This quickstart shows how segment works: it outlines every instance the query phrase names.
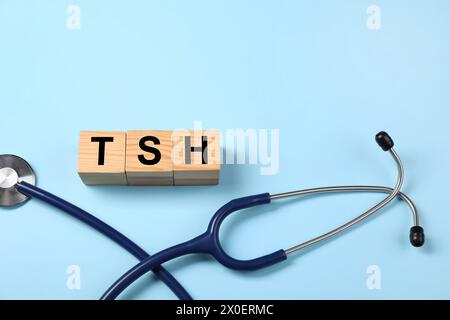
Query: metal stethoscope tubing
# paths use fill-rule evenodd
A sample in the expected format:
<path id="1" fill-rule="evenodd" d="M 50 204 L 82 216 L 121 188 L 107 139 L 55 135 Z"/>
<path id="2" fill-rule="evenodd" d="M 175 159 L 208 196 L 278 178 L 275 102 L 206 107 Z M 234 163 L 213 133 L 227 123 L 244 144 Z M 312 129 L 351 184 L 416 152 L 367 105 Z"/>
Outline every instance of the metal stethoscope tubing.
<path id="1" fill-rule="evenodd" d="M 394 199 L 395 199 L 400 192 L 404 179 L 404 169 L 401 160 L 393 148 L 390 148 L 388 151 L 393 158 L 397 166 L 398 176 L 396 184 L 389 196 L 384 199 L 362 214 L 341 226 L 322 235 L 288 249 L 285 250 L 287 255 L 297 252 L 305 248 L 326 240 L 342 232 L 356 224 L 366 219 L 383 208 Z M 305 194 L 305 190 L 284 193 L 270 196 L 273 201 L 274 200 L 298 196 Z M 414 224 L 416 225 L 418 220 L 416 211 Z M 311 191 L 310 194 L 316 193 L 319 191 Z"/>
<path id="2" fill-rule="evenodd" d="M 328 187 L 323 187 L 300 190 L 291 192 L 274 195 L 271 196 L 272 200 L 281 199 L 296 196 L 309 196 L 317 194 L 330 193 L 355 192 L 376 192 L 392 194 L 395 189 L 390 187 L 380 186 L 332 186 Z M 367 212 L 351 221 L 333 230 L 315 238 L 286 250 L 287 255 L 293 253 L 317 243 L 328 239 L 352 226 L 357 223 L 367 218 L 380 209 L 378 209 L 368 214 Z M 413 218 L 413 227 L 419 227 L 419 218 L 416 206 L 408 196 L 401 192 L 396 195 L 407 204 L 411 211 Z"/>

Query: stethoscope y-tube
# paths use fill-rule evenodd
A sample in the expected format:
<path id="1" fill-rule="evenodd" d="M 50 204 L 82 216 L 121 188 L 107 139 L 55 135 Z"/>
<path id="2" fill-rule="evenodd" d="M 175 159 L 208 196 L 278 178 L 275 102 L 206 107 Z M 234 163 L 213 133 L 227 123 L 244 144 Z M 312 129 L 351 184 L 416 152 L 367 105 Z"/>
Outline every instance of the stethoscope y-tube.
<path id="1" fill-rule="evenodd" d="M 212 218 L 206 231 L 202 234 L 190 240 L 161 251 L 143 260 L 132 268 L 116 281 L 104 294 L 100 299 L 105 300 L 113 300 L 130 285 L 148 271 L 170 260 L 189 254 L 209 254 L 224 266 L 236 270 L 256 270 L 284 261 L 291 255 L 308 247 L 325 241 L 361 222 L 383 208 L 395 198 L 400 196 L 412 209 L 414 224 L 410 231 L 410 241 L 413 246 L 418 247 L 423 246 L 425 239 L 423 230 L 419 225 L 417 210 L 411 200 L 400 192 L 403 183 L 404 173 L 402 162 L 393 148 L 394 143 L 387 133 L 381 131 L 376 137 L 377 142 L 384 151 L 388 151 L 393 158 L 397 166 L 398 176 L 395 188 L 354 186 L 329 187 L 296 191 L 272 195 L 266 193 L 235 199 L 227 203 L 216 212 Z M 281 249 L 270 254 L 249 260 L 241 260 L 230 257 L 223 249 L 220 243 L 219 236 L 220 227 L 225 218 L 236 211 L 251 207 L 270 203 L 270 202 L 291 197 L 308 195 L 326 192 L 337 192 L 340 191 L 388 191 L 388 196 L 359 216 L 343 225 L 320 236 L 285 250 Z"/>

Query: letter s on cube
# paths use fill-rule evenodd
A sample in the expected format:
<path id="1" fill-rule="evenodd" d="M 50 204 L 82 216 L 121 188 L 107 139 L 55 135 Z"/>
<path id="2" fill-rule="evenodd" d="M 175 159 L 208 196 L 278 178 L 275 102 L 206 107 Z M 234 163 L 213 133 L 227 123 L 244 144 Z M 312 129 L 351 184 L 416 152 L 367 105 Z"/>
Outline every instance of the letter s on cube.
<path id="1" fill-rule="evenodd" d="M 173 167 L 171 154 L 172 152 L 172 131 L 160 130 L 140 131 L 135 130 L 127 132 L 126 163 L 126 172 L 127 180 L 129 185 L 173 185 Z"/>

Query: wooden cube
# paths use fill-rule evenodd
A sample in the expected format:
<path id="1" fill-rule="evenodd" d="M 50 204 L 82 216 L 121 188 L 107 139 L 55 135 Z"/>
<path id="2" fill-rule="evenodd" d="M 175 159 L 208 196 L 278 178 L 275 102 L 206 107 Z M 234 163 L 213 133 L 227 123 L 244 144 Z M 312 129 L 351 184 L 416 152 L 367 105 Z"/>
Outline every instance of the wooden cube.
<path id="1" fill-rule="evenodd" d="M 172 147 L 172 156 L 174 176 L 174 185 L 195 185 L 218 184 L 219 180 L 220 166 L 220 132 L 216 130 L 205 130 L 203 131 L 174 131 L 172 137 L 173 146 Z"/>
<path id="2" fill-rule="evenodd" d="M 126 185 L 127 183 L 125 172 L 126 132 L 110 132 L 88 131 L 81 131 L 80 136 L 78 159 L 78 172 L 82 180 L 86 184 L 103 184 Z"/>
<path id="3" fill-rule="evenodd" d="M 148 131 L 127 131 L 126 162 L 126 172 L 127 180 L 129 185 L 173 185 L 172 145 L 172 131 L 152 130 Z"/>

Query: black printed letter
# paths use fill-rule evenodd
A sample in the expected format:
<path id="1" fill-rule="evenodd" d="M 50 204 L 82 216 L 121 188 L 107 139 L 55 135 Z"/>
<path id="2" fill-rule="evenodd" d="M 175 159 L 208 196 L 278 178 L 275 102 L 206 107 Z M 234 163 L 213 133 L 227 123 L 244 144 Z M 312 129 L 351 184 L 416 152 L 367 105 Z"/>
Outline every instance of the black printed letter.
<path id="1" fill-rule="evenodd" d="M 145 165 L 154 165 L 158 163 L 161 159 L 161 152 L 157 149 L 153 147 L 145 145 L 148 140 L 152 142 L 156 145 L 160 145 L 160 141 L 157 137 L 153 136 L 146 136 L 140 139 L 139 146 L 143 151 L 149 152 L 154 154 L 154 158 L 150 160 L 146 159 L 143 155 L 138 155 L 138 158 L 141 163 Z"/>
<path id="2" fill-rule="evenodd" d="M 99 142 L 98 164 L 99 165 L 104 165 L 105 155 L 105 148 L 106 142 L 113 142 L 115 138 L 111 137 L 91 137 L 91 142 Z"/>
<path id="3" fill-rule="evenodd" d="M 202 152 L 202 164 L 207 164 L 208 162 L 207 146 L 208 144 L 207 140 L 207 136 L 202 136 L 202 146 L 200 147 L 192 147 L 191 144 L 191 137 L 186 135 L 185 140 L 185 164 L 191 164 L 191 152 Z"/>

